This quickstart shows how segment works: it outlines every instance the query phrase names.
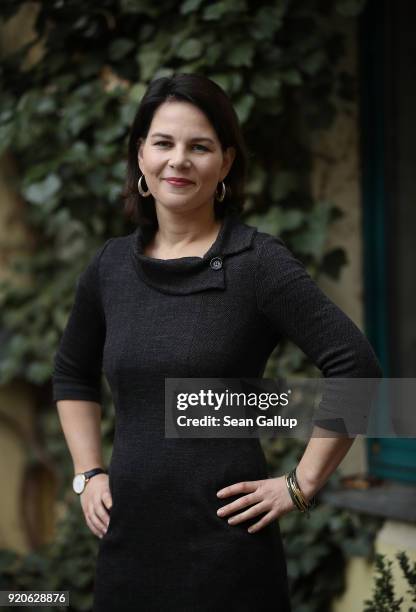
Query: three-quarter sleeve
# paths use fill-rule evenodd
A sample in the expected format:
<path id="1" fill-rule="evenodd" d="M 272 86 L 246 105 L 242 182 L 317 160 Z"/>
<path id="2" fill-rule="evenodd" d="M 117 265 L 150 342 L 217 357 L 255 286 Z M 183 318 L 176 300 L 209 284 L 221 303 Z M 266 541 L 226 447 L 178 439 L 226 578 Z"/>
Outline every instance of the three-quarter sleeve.
<path id="1" fill-rule="evenodd" d="M 370 344 L 364 335 L 349 317 L 334 303 L 323 292 L 309 275 L 304 266 L 291 252 L 280 238 L 271 236 L 265 239 L 259 251 L 256 275 L 256 285 L 258 308 L 266 318 L 274 332 L 293 341 L 321 371 L 324 377 L 374 379 L 382 377 L 381 367 Z M 320 414 L 333 411 L 326 396 L 320 406 Z"/>
<path id="2" fill-rule="evenodd" d="M 101 297 L 99 267 L 101 256 L 111 239 L 109 239 L 93 256 L 77 280 L 74 299 L 68 320 L 55 355 L 52 379 L 53 401 L 68 399 L 94 401 L 100 403 L 102 395 L 101 384 L 103 351 L 106 327 Z"/>

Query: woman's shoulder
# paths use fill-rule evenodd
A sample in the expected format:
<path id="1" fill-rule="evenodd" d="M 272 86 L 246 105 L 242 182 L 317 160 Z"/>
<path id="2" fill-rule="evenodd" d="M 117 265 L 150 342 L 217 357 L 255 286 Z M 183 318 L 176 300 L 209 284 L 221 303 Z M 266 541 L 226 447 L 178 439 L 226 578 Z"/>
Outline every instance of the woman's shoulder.
<path id="1" fill-rule="evenodd" d="M 281 236 L 277 236 L 266 230 L 264 226 L 254 225 L 249 222 L 241 222 L 248 229 L 254 230 L 253 232 L 252 245 L 255 251 L 257 257 L 261 258 L 268 257 L 275 258 L 273 257 L 293 256 L 288 246 Z"/>
<path id="2" fill-rule="evenodd" d="M 131 248 L 132 244 L 137 233 L 137 229 L 127 234 L 118 236 L 114 236 L 107 238 L 95 252 L 92 258 L 100 261 L 104 260 L 107 265 L 117 265 L 119 258 L 124 256 Z"/>
<path id="3" fill-rule="evenodd" d="M 131 234 L 122 236 L 114 236 L 108 238 L 98 246 L 92 249 L 89 257 L 80 277 L 83 282 L 87 284 L 93 284 L 99 282 L 102 269 L 108 270 L 113 268 L 117 268 L 123 260 L 131 242 L 133 231 Z"/>
<path id="4" fill-rule="evenodd" d="M 275 236 L 266 230 L 263 224 L 256 224 L 257 218 L 251 219 L 244 219 L 240 217 L 234 217 L 234 230 L 231 234 L 230 242 L 234 246 L 241 243 L 252 247 L 257 254 L 261 252 L 265 247 L 282 246 L 287 248 L 282 238 Z"/>
<path id="5" fill-rule="evenodd" d="M 249 223 L 244 222 L 245 226 L 254 230 L 251 244 L 253 249 L 256 264 L 256 273 L 258 277 L 271 274 L 275 278 L 283 276 L 286 277 L 293 274 L 300 275 L 306 274 L 306 265 L 294 254 L 289 246 L 281 236 L 275 235 L 259 224 L 257 227 Z"/>

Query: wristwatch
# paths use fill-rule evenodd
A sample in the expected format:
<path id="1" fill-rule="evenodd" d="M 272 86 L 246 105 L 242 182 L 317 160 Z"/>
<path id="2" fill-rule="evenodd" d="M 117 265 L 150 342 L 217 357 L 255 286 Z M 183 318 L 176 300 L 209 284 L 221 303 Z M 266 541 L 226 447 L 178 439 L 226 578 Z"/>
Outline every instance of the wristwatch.
<path id="1" fill-rule="evenodd" d="M 101 473 L 107 473 L 107 471 L 101 468 L 95 468 L 85 472 L 74 475 L 72 486 L 75 493 L 80 494 L 83 492 L 88 481 L 94 476 Z"/>

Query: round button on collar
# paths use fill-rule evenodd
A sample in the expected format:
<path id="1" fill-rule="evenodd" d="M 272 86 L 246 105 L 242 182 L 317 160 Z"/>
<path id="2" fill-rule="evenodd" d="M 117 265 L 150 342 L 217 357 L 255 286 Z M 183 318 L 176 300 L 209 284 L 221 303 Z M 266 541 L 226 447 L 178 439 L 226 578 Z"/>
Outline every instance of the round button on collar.
<path id="1" fill-rule="evenodd" d="M 210 262 L 210 265 L 212 269 L 217 270 L 221 269 L 223 264 L 222 259 L 221 257 L 215 256 L 217 257 L 213 257 Z"/>

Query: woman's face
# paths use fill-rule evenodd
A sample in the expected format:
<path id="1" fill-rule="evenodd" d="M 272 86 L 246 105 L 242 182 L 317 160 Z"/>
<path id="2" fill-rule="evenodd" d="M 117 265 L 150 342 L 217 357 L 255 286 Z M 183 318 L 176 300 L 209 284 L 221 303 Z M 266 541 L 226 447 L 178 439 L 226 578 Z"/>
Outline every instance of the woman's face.
<path id="1" fill-rule="evenodd" d="M 227 176 L 235 156 L 235 148 L 229 147 L 224 153 L 215 131 L 205 114 L 197 107 L 187 102 L 173 100 L 162 103 L 154 114 L 146 139 L 141 139 L 138 155 L 139 169 L 144 175 L 147 186 L 154 198 L 157 206 L 171 210 L 186 211 L 205 206 L 213 207 L 215 192 L 219 183 Z M 185 178 L 191 181 L 184 186 L 178 186 L 166 181 L 170 177 Z"/>

